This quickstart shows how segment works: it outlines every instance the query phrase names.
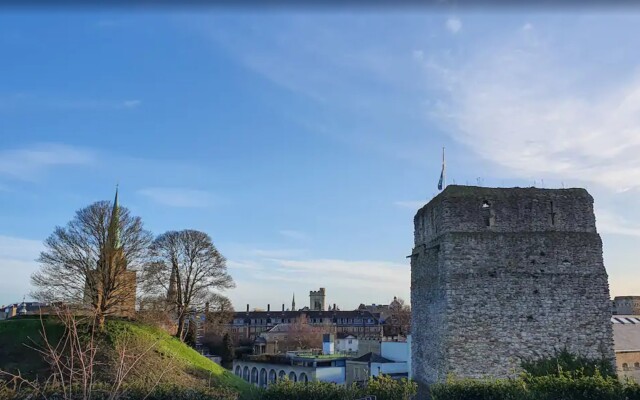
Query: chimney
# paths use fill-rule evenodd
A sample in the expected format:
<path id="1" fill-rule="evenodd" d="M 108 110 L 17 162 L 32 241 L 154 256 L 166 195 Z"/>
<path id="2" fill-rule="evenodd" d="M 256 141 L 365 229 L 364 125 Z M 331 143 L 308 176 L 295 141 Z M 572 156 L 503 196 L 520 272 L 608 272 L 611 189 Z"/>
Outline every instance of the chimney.
<path id="1" fill-rule="evenodd" d="M 270 312 L 270 304 L 268 304 L 267 307 L 267 311 Z"/>
<path id="2" fill-rule="evenodd" d="M 247 304 L 246 309 L 247 314 L 249 311 L 249 304 Z"/>
<path id="3" fill-rule="evenodd" d="M 282 312 L 286 311 L 285 310 L 285 305 L 283 302 L 282 307 Z"/>
<path id="4" fill-rule="evenodd" d="M 337 308 L 336 307 L 336 303 L 334 303 L 333 305 L 333 309 L 335 312 Z"/>

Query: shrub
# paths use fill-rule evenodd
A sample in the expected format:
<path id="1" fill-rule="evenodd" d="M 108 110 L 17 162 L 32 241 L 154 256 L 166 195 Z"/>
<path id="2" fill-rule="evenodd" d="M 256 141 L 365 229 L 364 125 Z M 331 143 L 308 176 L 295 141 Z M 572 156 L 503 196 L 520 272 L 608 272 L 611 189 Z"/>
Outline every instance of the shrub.
<path id="1" fill-rule="evenodd" d="M 571 353 L 565 349 L 550 357 L 544 357 L 539 359 L 525 360 L 521 363 L 521 367 L 528 373 L 533 376 L 547 376 L 552 375 L 559 376 L 564 372 L 568 372 L 577 376 L 594 376 L 597 372 L 601 375 L 615 377 L 615 370 L 612 362 L 603 358 L 601 359 L 593 359 Z"/>
<path id="2" fill-rule="evenodd" d="M 591 377 L 578 372 L 571 372 L 565 371 L 553 375 L 541 376 L 535 376 L 526 373 L 514 379 L 480 380 L 464 379 L 460 380 L 450 379 L 444 383 L 432 385 L 430 389 L 433 400 L 640 400 L 640 385 L 629 380 L 621 381 L 614 377 L 601 375 L 597 370 Z"/>
<path id="3" fill-rule="evenodd" d="M 398 381 L 392 379 L 386 376 L 382 376 L 378 378 L 372 378 L 365 387 L 361 387 L 353 386 L 349 387 L 339 386 L 331 383 L 323 382 L 295 383 L 287 379 L 278 382 L 270 386 L 264 393 L 261 400 L 351 400 L 363 398 L 367 396 L 375 396 L 377 400 L 411 400 L 417 391 L 417 387 L 416 383 L 405 379 Z"/>

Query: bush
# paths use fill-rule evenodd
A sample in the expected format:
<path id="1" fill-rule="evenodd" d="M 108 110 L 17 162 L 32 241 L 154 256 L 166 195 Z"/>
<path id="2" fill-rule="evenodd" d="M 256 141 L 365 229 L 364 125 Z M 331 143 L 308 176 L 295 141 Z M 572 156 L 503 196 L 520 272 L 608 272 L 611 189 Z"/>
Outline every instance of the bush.
<path id="1" fill-rule="evenodd" d="M 593 359 L 586 357 L 573 354 L 565 349 L 557 353 L 553 356 L 532 360 L 524 360 L 521 365 L 525 372 L 537 377 L 553 375 L 558 376 L 565 372 L 576 374 L 576 376 L 593 376 L 597 374 L 613 377 L 616 377 L 614 366 L 611 361 L 604 359 Z"/>
<path id="2" fill-rule="evenodd" d="M 385 376 L 377 378 L 372 378 L 365 387 L 361 387 L 353 386 L 349 387 L 339 386 L 331 383 L 323 382 L 295 383 L 287 379 L 278 382 L 270 386 L 264 393 L 261 400 L 353 400 L 363 398 L 367 396 L 375 396 L 377 400 L 411 400 L 417 391 L 417 387 L 416 383 L 405 379 L 397 381 Z"/>
<path id="3" fill-rule="evenodd" d="M 628 380 L 622 382 L 614 377 L 601 375 L 597 370 L 590 376 L 577 372 L 566 371 L 546 376 L 536 376 L 526 373 L 514 379 L 480 380 L 465 379 L 461 380 L 449 379 L 446 383 L 432 385 L 430 389 L 433 400 L 640 400 L 640 385 Z"/>
<path id="4" fill-rule="evenodd" d="M 220 388 L 211 389 L 203 388 L 187 388 L 170 385 L 157 386 L 153 391 L 135 387 L 129 387 L 115 398 L 123 400 L 238 400 L 238 394 L 230 389 Z M 20 390 L 16 391 L 10 390 L 6 387 L 0 386 L 0 400 L 6 400 L 10 399 L 19 400 L 23 400 L 39 398 L 45 398 L 51 400 L 70 400 L 77 399 L 79 400 L 84 398 L 81 388 L 77 388 L 71 392 L 71 396 L 66 396 L 61 392 L 52 387 L 41 389 L 41 391 L 36 391 L 32 388 L 23 386 Z M 109 386 L 99 385 L 91 392 L 91 399 L 96 400 L 106 400 L 114 398 Z"/>

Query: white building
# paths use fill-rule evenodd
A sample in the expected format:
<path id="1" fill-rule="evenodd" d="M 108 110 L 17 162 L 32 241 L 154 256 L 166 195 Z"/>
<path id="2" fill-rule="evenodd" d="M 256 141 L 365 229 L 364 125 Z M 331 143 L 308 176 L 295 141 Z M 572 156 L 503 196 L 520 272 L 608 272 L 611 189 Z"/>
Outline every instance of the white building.
<path id="1" fill-rule="evenodd" d="M 358 339 L 355 335 L 342 332 L 337 334 L 335 344 L 335 349 L 336 353 L 343 354 L 357 354 L 358 350 L 359 343 Z"/>
<path id="2" fill-rule="evenodd" d="M 347 360 L 346 365 L 346 382 L 348 386 L 354 383 L 363 383 L 367 381 L 371 378 L 380 375 L 387 375 L 393 378 L 407 378 L 409 374 L 410 361 L 411 357 L 410 341 L 406 342 L 381 342 L 381 354 L 369 353 L 355 359 Z"/>

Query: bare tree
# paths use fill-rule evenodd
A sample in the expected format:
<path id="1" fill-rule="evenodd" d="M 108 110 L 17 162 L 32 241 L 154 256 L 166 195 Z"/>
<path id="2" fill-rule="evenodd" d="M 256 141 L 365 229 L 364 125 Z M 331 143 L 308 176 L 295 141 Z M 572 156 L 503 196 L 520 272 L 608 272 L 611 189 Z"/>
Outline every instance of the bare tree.
<path id="1" fill-rule="evenodd" d="M 410 333 L 411 323 L 411 309 L 409 305 L 405 304 L 405 301 L 401 298 L 394 297 L 394 299 L 389 306 L 389 315 L 385 322 L 384 331 L 385 336 L 397 336 L 395 335 L 405 336 Z"/>
<path id="2" fill-rule="evenodd" d="M 185 331 L 185 321 L 188 315 L 193 312 L 202 312 L 207 301 L 215 290 L 221 290 L 234 287 L 234 283 L 227 271 L 225 258 L 218 252 L 211 239 L 206 233 L 194 230 L 185 230 L 181 231 L 170 231 L 158 236 L 151 246 L 152 261 L 147 264 L 144 269 L 143 279 L 144 291 L 158 295 L 166 294 L 168 303 L 176 314 L 177 320 L 177 337 L 184 339 Z"/>
<path id="3" fill-rule="evenodd" d="M 134 313 L 136 282 L 135 270 L 143 264 L 152 238 L 150 233 L 144 229 L 140 218 L 131 215 L 127 209 L 119 206 L 117 192 L 114 202 L 102 201 L 94 203 L 77 211 L 75 217 L 64 227 L 56 227 L 52 235 L 45 240 L 45 248 L 38 260 L 41 264 L 40 270 L 32 275 L 32 283 L 36 287 L 33 296 L 42 301 L 54 302 L 59 301 L 69 304 L 82 304 L 91 308 L 91 313 L 96 316 L 99 328 L 103 328 L 105 317 L 125 310 L 130 313 Z"/>
<path id="4" fill-rule="evenodd" d="M 305 350 L 322 348 L 323 334 L 328 333 L 335 333 L 335 327 L 330 324 L 326 324 L 318 325 L 310 324 L 308 318 L 304 315 L 302 315 L 293 322 L 294 323 L 286 324 L 285 323 L 284 332 L 286 332 L 286 336 L 280 339 L 279 349 L 282 351 L 291 350 Z"/>

